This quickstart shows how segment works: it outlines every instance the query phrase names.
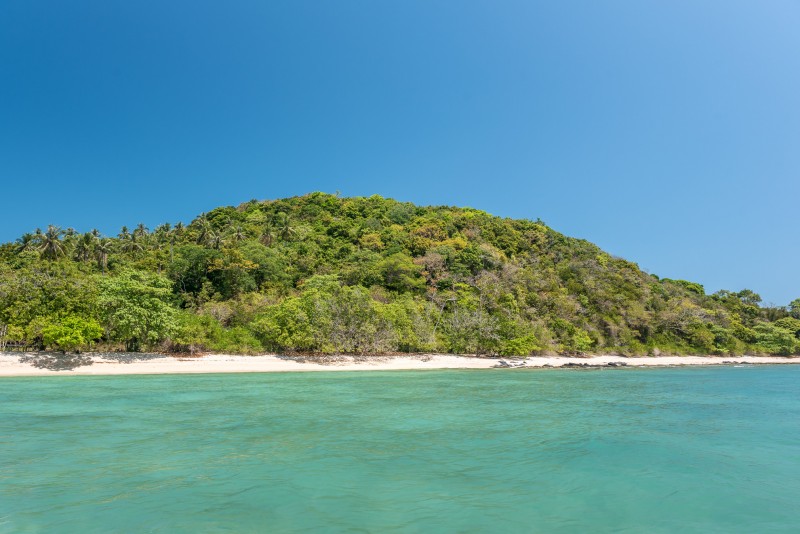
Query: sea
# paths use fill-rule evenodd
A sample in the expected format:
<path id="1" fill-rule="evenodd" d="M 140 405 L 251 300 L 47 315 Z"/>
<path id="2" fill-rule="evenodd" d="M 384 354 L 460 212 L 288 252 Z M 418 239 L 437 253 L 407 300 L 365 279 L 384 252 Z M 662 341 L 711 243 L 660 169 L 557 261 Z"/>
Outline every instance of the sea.
<path id="1" fill-rule="evenodd" d="M 130 376 L 72 376 L 0 378 L 0 533 L 99 532 L 318 532 L 657 533 L 661 532 L 736 533 L 800 532 L 800 365 L 637 369 L 519 369 Z"/>

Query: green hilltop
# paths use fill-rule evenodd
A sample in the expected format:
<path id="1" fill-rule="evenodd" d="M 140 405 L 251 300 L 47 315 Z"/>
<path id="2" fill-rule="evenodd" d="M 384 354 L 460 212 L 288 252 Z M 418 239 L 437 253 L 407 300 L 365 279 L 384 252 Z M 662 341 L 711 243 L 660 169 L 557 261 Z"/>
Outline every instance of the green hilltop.
<path id="1" fill-rule="evenodd" d="M 620 353 L 629 355 L 758 353 L 787 355 L 800 353 L 800 298 L 787 307 L 760 307 L 760 296 L 749 290 L 706 294 L 701 284 L 660 278 L 644 272 L 634 263 L 612 256 L 587 241 L 564 236 L 539 221 L 507 219 L 469 208 L 419 206 L 380 197 L 346 198 L 316 192 L 304 196 L 217 208 L 186 224 L 123 228 L 116 238 L 49 227 L 0 246 L 0 332 L 6 341 L 49 350 L 167 350 L 171 351 L 351 353 L 441 352 L 517 356 L 546 353 Z"/>

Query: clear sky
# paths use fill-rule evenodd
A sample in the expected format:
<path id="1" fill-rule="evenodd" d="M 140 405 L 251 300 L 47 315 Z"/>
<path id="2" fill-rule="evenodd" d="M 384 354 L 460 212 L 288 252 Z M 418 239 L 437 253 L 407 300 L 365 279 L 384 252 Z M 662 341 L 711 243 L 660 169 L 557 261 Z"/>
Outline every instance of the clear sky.
<path id="1" fill-rule="evenodd" d="M 508 217 L 540 218 L 558 231 L 592 241 L 658 275 L 702 282 L 707 290 L 751 288 L 781 306 L 800 295 L 800 5 L 796 0 L 450 1 L 110 1 L 0 1 L 0 193 L 3 209 L 0 242 L 48 224 L 114 234 L 124 225 L 185 221 L 215 206 L 322 191 L 354 195 L 378 194 L 418 203 L 470 206 Z"/>

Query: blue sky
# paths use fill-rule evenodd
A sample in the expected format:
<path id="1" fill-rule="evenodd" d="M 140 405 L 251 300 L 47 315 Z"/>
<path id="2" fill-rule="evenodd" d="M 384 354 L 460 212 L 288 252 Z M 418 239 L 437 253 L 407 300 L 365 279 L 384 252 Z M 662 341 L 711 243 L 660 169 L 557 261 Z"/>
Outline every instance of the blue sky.
<path id="1" fill-rule="evenodd" d="M 215 206 L 322 191 L 354 195 L 378 194 L 419 203 L 473 206 L 501 216 L 539 218 L 561 232 L 590 240 L 658 275 L 702 282 L 707 290 L 751 288 L 780 306 L 800 296 L 798 215 L 800 184 L 800 4 L 792 0 L 750 1 L 457 1 L 216 2 L 202 1 L 8 1 L 0 3 L 0 162 L 3 208 L 0 242 L 48 224 L 115 234 L 122 225 L 185 221 Z"/>

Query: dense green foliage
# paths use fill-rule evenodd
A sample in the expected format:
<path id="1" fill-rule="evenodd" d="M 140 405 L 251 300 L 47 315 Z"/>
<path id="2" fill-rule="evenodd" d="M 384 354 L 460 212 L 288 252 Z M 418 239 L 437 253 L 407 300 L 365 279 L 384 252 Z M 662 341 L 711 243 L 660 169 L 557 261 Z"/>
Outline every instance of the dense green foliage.
<path id="1" fill-rule="evenodd" d="M 701 285 L 681 280 L 658 279 L 625 260 L 611 256 L 586 241 L 565 237 L 538 221 L 502 219 L 471 208 L 421 207 L 380 197 L 346 198 L 314 192 L 307 196 L 216 209 L 185 225 L 125 228 L 114 238 L 50 227 L 0 247 L 0 322 L 9 325 L 9 337 L 42 348 L 78 351 L 98 343 L 107 348 L 229 351 L 243 353 L 278 351 L 365 353 L 438 351 L 460 353 L 516 355 L 551 353 L 621 352 L 626 354 L 691 353 L 714 354 L 764 353 L 789 355 L 800 352 L 800 298 L 785 308 L 760 306 L 760 296 L 748 290 L 707 295 Z"/>

